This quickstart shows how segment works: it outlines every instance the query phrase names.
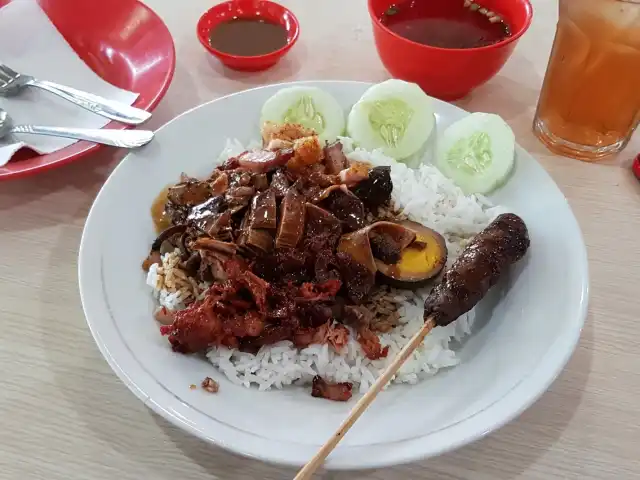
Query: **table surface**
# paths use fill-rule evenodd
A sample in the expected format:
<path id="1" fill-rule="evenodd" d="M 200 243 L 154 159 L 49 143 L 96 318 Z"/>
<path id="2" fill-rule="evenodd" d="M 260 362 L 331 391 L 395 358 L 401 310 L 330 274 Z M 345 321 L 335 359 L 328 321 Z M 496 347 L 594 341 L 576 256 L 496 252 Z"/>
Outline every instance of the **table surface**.
<path id="1" fill-rule="evenodd" d="M 98 351 L 85 324 L 77 286 L 77 255 L 84 221 L 96 193 L 122 155 L 105 152 L 70 166 L 25 179 L 0 184 L 0 316 L 3 331 L 0 340 L 0 479 L 182 479 L 292 479 L 292 471 L 239 458 L 186 435 L 151 412 L 116 378 Z M 640 478 L 640 456 L 634 442 L 640 441 L 640 367 L 638 305 L 640 270 L 637 236 L 640 231 L 640 185 L 629 172 L 630 159 L 640 148 L 638 134 L 626 152 L 606 163 L 590 164 L 550 155 L 532 135 L 530 127 L 555 28 L 557 1 L 534 0 L 535 18 L 531 29 L 521 40 L 512 58 L 497 77 L 457 104 L 469 110 L 500 113 L 513 128 L 518 141 L 542 163 L 566 195 L 583 230 L 589 254 L 591 285 L 589 316 L 577 349 L 564 371 L 545 395 L 518 419 L 473 445 L 421 463 L 372 472 L 326 473 L 322 479 L 348 479 L 607 479 Z M 151 125 L 154 129 L 189 108 L 222 95 L 263 84 L 302 79 L 345 79 L 377 82 L 389 78 L 375 52 L 364 0 L 283 1 L 298 15 L 302 29 L 301 40 L 281 66 L 259 75 L 227 72 L 209 58 L 194 36 L 195 21 L 211 2 L 152 0 L 146 2 L 165 20 L 176 42 L 178 67 L 170 91 L 155 112 Z"/>

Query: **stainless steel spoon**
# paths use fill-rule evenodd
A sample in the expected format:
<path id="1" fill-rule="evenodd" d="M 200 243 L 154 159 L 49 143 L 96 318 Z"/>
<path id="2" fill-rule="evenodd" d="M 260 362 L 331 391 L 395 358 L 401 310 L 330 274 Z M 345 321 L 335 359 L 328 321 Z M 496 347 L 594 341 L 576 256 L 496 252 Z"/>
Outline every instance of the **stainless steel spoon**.
<path id="1" fill-rule="evenodd" d="M 153 131 L 141 130 L 127 130 L 93 129 L 54 127 L 27 125 L 13 125 L 11 118 L 5 110 L 0 109 L 0 138 L 4 137 L 10 134 L 32 134 L 62 137 L 78 140 L 82 140 L 107 145 L 126 148 L 134 148 L 142 146 L 148 143 L 153 139 L 154 135 Z"/>

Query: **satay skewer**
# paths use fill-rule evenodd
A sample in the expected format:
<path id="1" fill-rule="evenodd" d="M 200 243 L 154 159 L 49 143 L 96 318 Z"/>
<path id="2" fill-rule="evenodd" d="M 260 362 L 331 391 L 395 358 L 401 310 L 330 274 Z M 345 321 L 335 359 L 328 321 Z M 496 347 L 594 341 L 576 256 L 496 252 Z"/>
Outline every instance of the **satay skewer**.
<path id="1" fill-rule="evenodd" d="M 508 267 L 523 257 L 529 246 L 528 232 L 522 219 L 513 214 L 504 214 L 499 216 L 484 230 L 473 239 L 453 265 L 445 274 L 441 283 L 435 287 L 425 302 L 425 323 L 403 348 L 377 380 L 357 403 L 337 430 L 310 461 L 299 471 L 294 480 L 307 480 L 311 477 L 354 424 L 374 400 L 378 394 L 393 377 L 433 328 L 447 325 L 475 306 L 478 302 L 497 281 Z"/>
<path id="2" fill-rule="evenodd" d="M 417 347 L 421 344 L 425 337 L 436 325 L 434 319 L 429 319 L 396 356 L 394 360 L 358 402 L 351 411 L 349 415 L 343 422 L 337 430 L 308 463 L 299 471 L 294 480 L 304 480 L 309 479 L 322 464 L 326 458 L 337 445 L 348 431 L 374 400 L 378 394 L 392 378 Z"/>

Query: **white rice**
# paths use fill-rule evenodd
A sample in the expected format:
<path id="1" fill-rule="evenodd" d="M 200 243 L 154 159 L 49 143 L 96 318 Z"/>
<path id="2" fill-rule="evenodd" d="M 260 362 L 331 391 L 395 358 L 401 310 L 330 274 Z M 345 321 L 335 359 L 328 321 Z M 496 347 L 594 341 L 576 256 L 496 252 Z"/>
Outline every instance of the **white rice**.
<path id="1" fill-rule="evenodd" d="M 248 387 L 256 384 L 261 391 L 293 384 L 307 384 L 317 374 L 330 381 L 353 383 L 362 392 L 366 391 L 423 323 L 423 304 L 429 288 L 403 293 L 404 299 L 395 299 L 401 301 L 399 324 L 392 332 L 380 335 L 381 344 L 390 348 L 386 358 L 372 361 L 367 358 L 352 333 L 346 346 L 340 354 L 327 344 L 315 345 L 299 350 L 288 341 L 262 347 L 256 355 L 224 347 L 215 347 L 208 351 L 206 358 L 234 383 Z M 369 162 L 375 166 L 387 165 L 391 167 L 393 186 L 392 199 L 396 208 L 410 219 L 440 232 L 446 238 L 449 255 L 449 264 L 457 257 L 469 238 L 481 230 L 503 210 L 490 204 L 487 199 L 477 196 L 467 196 L 452 182 L 431 165 L 423 164 L 417 169 L 412 169 L 386 156 L 380 151 L 370 152 L 354 147 L 350 138 L 341 138 L 345 152 L 349 159 Z M 473 310 L 448 326 L 435 328 L 403 366 L 392 382 L 414 384 L 424 378 L 435 374 L 442 368 L 455 366 L 459 361 L 450 346 L 451 339 L 459 340 L 471 332 L 474 315 Z M 191 286 L 188 293 L 184 292 L 185 285 L 174 278 L 177 254 L 167 254 L 162 257 L 163 264 L 150 267 L 147 281 L 160 305 L 172 310 L 184 308 L 184 301 L 188 295 L 199 297 L 207 285 Z M 244 151 L 243 145 L 238 140 L 229 140 L 218 159 L 218 164 Z"/>
<path id="2" fill-rule="evenodd" d="M 178 249 L 173 252 L 165 253 L 161 258 L 162 264 L 152 264 L 149 269 L 146 282 L 153 290 L 153 294 L 160 306 L 172 311 L 184 309 L 189 301 L 200 300 L 210 285 L 207 283 L 202 283 L 198 284 L 194 279 L 190 278 L 179 268 L 178 264 L 180 261 L 180 253 Z"/>

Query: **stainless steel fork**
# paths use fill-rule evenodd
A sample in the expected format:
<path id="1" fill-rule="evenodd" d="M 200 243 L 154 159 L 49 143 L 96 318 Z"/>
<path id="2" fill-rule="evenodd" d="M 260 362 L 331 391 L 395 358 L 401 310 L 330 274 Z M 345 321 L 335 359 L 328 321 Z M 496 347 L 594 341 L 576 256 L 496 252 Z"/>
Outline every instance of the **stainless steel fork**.
<path id="1" fill-rule="evenodd" d="M 78 140 L 83 140 L 113 146 L 127 148 L 136 148 L 145 145 L 151 141 L 154 136 L 153 132 L 145 130 L 127 130 L 93 129 L 53 127 L 26 125 L 13 125 L 11 118 L 6 111 L 0 108 L 0 138 L 17 133 L 42 135 L 62 137 Z"/>
<path id="2" fill-rule="evenodd" d="M 145 111 L 120 102 L 114 101 L 69 87 L 44 80 L 40 80 L 28 75 L 20 74 L 4 64 L 0 64 L 0 96 L 9 96 L 14 95 L 24 88 L 29 87 L 36 87 L 47 91 L 101 116 L 126 124 L 137 125 L 143 123 L 151 117 L 151 113 Z"/>

